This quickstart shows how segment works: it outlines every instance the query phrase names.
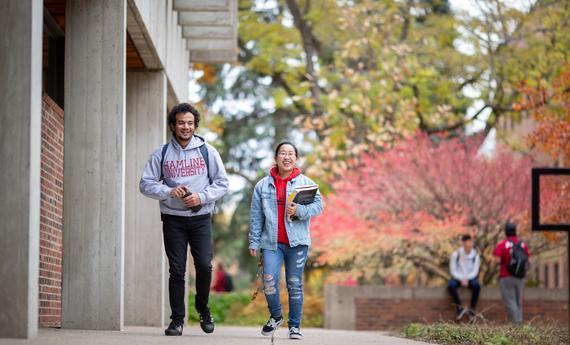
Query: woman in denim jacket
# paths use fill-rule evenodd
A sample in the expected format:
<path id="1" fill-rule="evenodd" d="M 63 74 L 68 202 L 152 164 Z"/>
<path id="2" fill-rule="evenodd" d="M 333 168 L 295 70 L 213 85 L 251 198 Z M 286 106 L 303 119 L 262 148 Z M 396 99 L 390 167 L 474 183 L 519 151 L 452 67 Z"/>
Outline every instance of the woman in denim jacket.
<path id="1" fill-rule="evenodd" d="M 302 339 L 300 325 L 302 316 L 303 296 L 302 277 L 308 254 L 308 249 L 311 243 L 309 230 L 310 218 L 319 215 L 322 211 L 322 201 L 319 191 L 312 203 L 307 205 L 293 204 L 287 207 L 286 202 L 288 196 L 296 187 L 315 184 L 310 179 L 303 175 L 296 165 L 298 154 L 297 148 L 291 142 L 281 142 L 275 150 L 275 159 L 276 165 L 271 169 L 270 174 L 257 183 L 254 190 L 251 207 L 251 217 L 249 237 L 249 254 L 255 257 L 259 249 L 263 258 L 263 286 L 270 313 L 270 318 L 261 333 L 266 336 L 272 335 L 275 331 L 284 321 L 280 299 L 279 281 L 281 265 L 285 263 L 286 280 L 289 298 L 289 339 Z M 293 221 L 289 220 L 291 216 L 296 216 Z"/>

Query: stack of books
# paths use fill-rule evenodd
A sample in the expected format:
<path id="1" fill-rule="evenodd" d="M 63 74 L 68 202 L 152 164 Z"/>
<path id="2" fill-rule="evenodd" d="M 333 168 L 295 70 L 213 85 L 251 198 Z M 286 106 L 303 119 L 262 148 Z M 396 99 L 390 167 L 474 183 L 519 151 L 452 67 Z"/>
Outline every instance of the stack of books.
<path id="1" fill-rule="evenodd" d="M 315 185 L 306 185 L 297 187 L 292 191 L 287 200 L 287 207 L 293 203 L 298 204 L 305 205 L 313 203 L 318 190 L 318 185 L 314 184 Z M 292 217 L 287 217 L 290 222 L 298 219 L 297 215 Z"/>

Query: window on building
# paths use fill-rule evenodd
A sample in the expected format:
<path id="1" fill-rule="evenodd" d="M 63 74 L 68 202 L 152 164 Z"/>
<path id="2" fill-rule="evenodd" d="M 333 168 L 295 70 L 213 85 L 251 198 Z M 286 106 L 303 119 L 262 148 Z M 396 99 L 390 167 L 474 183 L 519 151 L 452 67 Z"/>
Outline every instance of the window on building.
<path id="1" fill-rule="evenodd" d="M 549 280 L 549 266 L 550 265 L 546 264 L 544 266 L 544 285 L 547 289 L 548 288 L 550 287 Z"/>
<path id="2" fill-rule="evenodd" d="M 560 286 L 560 278 L 559 263 L 555 261 L 553 270 L 554 282 L 554 286 L 555 288 L 559 288 Z"/>
<path id="3" fill-rule="evenodd" d="M 64 79 L 65 43 L 64 33 L 60 26 L 47 10 L 44 10 L 44 17 L 43 40 L 43 66 L 42 71 L 43 91 L 63 109 L 64 105 Z"/>

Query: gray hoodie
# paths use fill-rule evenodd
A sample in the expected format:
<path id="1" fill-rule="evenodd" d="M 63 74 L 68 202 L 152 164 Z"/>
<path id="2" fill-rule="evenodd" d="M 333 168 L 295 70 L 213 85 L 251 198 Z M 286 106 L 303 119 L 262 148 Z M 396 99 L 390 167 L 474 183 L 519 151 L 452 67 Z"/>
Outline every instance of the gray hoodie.
<path id="1" fill-rule="evenodd" d="M 163 146 L 158 147 L 151 155 L 143 171 L 139 186 L 140 192 L 146 196 L 160 201 L 160 211 L 165 214 L 183 216 L 193 216 L 209 214 L 213 211 L 215 201 L 224 196 L 228 190 L 229 183 L 225 169 L 219 153 L 202 138 L 194 135 L 189 144 L 183 149 L 174 138 L 170 142 L 164 158 L 164 167 L 163 171 L 164 183 L 160 183 L 161 169 L 160 165 Z M 191 211 L 180 198 L 174 198 L 170 196 L 171 189 L 181 185 L 186 186 L 191 192 L 197 192 L 200 198 L 202 207 L 198 212 Z M 205 162 L 198 148 L 205 144 L 208 150 L 210 175 L 213 180 L 210 185 Z"/>
<path id="2" fill-rule="evenodd" d="M 466 253 L 462 245 L 462 247 L 452 253 L 450 260 L 450 272 L 453 278 L 457 280 L 461 280 L 465 279 L 470 280 L 475 278 L 478 276 L 480 267 L 480 257 L 475 248 L 471 249 L 469 253 Z"/>

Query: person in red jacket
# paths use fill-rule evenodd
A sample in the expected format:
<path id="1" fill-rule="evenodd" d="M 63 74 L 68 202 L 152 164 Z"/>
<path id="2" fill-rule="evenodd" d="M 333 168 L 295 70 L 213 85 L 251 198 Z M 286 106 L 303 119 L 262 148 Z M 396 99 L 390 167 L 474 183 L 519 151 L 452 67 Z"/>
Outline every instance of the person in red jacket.
<path id="1" fill-rule="evenodd" d="M 528 267 L 530 252 L 527 245 L 518 239 L 517 234 L 517 225 L 508 221 L 505 226 L 505 232 L 506 238 L 497 244 L 493 254 L 500 265 L 500 277 L 499 281 L 501 294 L 506 310 L 508 316 L 511 321 L 517 324 L 521 324 L 523 319 L 522 306 L 522 298 L 525 281 L 524 277 L 518 277 L 508 270 L 511 263 L 511 257 L 514 250 L 522 249 L 526 255 L 527 261 L 520 263 Z M 518 246 L 520 241 L 520 248 Z"/>
<path id="2" fill-rule="evenodd" d="M 217 292 L 225 292 L 226 290 L 225 273 L 222 262 L 219 262 L 216 267 L 215 273 L 214 282 L 211 289 Z"/>

